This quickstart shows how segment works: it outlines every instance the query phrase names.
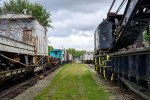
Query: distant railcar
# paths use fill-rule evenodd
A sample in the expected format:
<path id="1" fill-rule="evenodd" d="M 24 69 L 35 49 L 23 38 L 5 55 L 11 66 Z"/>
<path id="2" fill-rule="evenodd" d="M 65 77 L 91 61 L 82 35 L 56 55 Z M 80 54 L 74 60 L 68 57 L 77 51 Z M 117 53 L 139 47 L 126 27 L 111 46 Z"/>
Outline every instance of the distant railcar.
<path id="1" fill-rule="evenodd" d="M 84 63 L 91 64 L 93 63 L 94 52 L 87 52 L 82 55 L 82 60 Z"/>
<path id="2" fill-rule="evenodd" d="M 68 62 L 72 62 L 73 61 L 73 57 L 72 54 L 68 53 Z"/>
<path id="3" fill-rule="evenodd" d="M 50 52 L 50 56 L 55 58 L 59 58 L 61 61 L 61 63 L 68 63 L 72 61 L 72 55 L 65 50 L 57 49 L 52 50 Z"/>
<path id="4" fill-rule="evenodd" d="M 64 58 L 63 62 L 66 63 L 70 63 L 72 60 L 72 54 L 68 53 L 65 49 L 63 54 Z"/>
<path id="5" fill-rule="evenodd" d="M 63 52 L 64 54 L 63 50 L 59 49 L 53 49 L 55 50 L 51 50 L 50 53 L 50 57 L 57 58 L 59 58 L 61 61 L 62 64 L 64 60 Z"/>

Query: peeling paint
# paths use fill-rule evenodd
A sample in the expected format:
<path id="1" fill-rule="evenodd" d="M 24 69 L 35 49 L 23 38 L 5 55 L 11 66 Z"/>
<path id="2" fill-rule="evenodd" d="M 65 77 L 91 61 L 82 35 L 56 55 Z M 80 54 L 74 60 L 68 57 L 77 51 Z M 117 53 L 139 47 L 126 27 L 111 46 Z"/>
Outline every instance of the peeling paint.
<path id="1" fill-rule="evenodd" d="M 4 45 L 7 45 L 7 47 L 10 46 L 14 46 L 14 49 L 20 47 L 16 47 L 18 46 L 25 47 L 21 49 L 23 50 L 25 49 L 27 50 L 25 51 L 30 51 L 31 54 L 31 46 L 29 49 L 27 46 L 24 45 L 31 45 L 32 47 L 36 47 L 37 53 L 39 55 L 48 55 L 48 51 L 47 51 L 48 46 L 47 39 L 47 34 L 45 34 L 46 30 L 39 22 L 34 19 L 21 19 L 21 18 L 13 20 L 8 19 L 6 20 L 3 15 L 3 18 L 0 17 L 0 36 L 3 40 L 3 37 L 7 37 L 7 43 L 5 39 L 5 41 L 1 41 L 2 43 L 1 42 L 0 46 L 1 47 L 6 47 Z M 16 49 L 16 51 L 16 52 L 14 52 L 15 50 L 12 51 L 15 53 L 18 52 L 17 53 L 22 50 L 17 51 L 19 49 Z M 4 51 L 3 48 L 1 48 L 0 47 L 0 51 Z M 11 41 L 13 40 L 16 42 L 8 42 Z M 1 44 L 4 44 L 2 46 Z M 32 52 L 35 53 L 35 51 Z M 27 52 L 28 55 L 29 52 Z M 21 53 L 23 52 L 19 52 Z"/>

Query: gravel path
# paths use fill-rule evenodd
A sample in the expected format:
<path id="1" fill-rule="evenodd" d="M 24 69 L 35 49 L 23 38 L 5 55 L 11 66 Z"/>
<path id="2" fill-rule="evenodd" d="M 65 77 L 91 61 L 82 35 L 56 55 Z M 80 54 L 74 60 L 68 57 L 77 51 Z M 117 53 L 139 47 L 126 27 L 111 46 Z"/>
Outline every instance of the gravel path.
<path id="1" fill-rule="evenodd" d="M 103 85 L 103 86 L 105 90 L 106 91 L 112 95 L 110 97 L 109 100 L 143 100 L 143 99 L 132 92 L 127 91 L 126 89 L 122 88 L 118 85 L 113 83 L 108 80 L 106 80 L 94 70 L 92 66 L 90 64 L 90 67 L 88 67 L 93 73 L 93 77 L 97 82 L 99 84 Z"/>
<path id="2" fill-rule="evenodd" d="M 39 94 L 44 88 L 46 88 L 51 81 L 52 79 L 55 75 L 57 73 L 63 68 L 61 67 L 60 67 L 57 69 L 52 73 L 43 79 L 37 82 L 38 83 L 34 85 L 34 86 L 29 88 L 25 91 L 13 99 L 14 100 L 33 100 L 35 96 Z"/>

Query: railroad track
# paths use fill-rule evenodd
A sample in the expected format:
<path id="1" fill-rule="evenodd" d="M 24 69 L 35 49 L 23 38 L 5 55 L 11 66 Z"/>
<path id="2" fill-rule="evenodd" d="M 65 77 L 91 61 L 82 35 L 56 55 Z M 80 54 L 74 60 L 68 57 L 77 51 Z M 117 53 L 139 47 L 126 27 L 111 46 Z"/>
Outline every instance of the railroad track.
<path id="1" fill-rule="evenodd" d="M 95 69 L 93 64 L 87 64 L 87 66 L 89 66 L 91 68 Z"/>
<path id="2" fill-rule="evenodd" d="M 110 87 L 106 90 L 109 90 L 113 95 L 114 91 L 115 91 L 117 95 L 115 95 L 119 97 L 119 100 L 121 99 L 122 100 L 145 100 L 145 99 L 136 93 L 127 86 L 125 85 L 127 84 L 123 84 L 121 85 L 120 83 L 116 82 L 112 82 L 104 79 L 102 75 L 100 74 L 96 74 L 98 75 L 100 80 L 103 80 L 101 81 L 106 87 Z M 89 68 L 96 70 L 95 69 L 95 68 L 93 64 L 87 64 Z M 111 87 L 108 86 L 112 85 L 111 86 Z"/>
<path id="3" fill-rule="evenodd" d="M 21 93 L 26 90 L 30 87 L 36 84 L 40 79 L 40 78 L 36 76 L 34 77 L 33 77 L 29 79 L 28 80 L 18 84 L 12 87 L 1 92 L 0 93 L 0 100 L 9 100 L 14 98 Z M 52 69 L 47 71 L 44 73 L 43 74 L 44 78 L 45 77 L 50 74 L 54 71 L 59 67 L 61 66 L 57 66 L 53 68 Z"/>

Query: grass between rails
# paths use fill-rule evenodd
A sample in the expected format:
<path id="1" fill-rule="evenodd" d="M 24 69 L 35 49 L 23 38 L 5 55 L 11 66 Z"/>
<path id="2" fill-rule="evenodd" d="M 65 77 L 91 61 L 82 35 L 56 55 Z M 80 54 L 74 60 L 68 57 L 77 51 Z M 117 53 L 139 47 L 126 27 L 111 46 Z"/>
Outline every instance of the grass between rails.
<path id="1" fill-rule="evenodd" d="M 92 76 L 92 72 L 89 70 L 85 64 L 67 64 L 61 69 L 63 70 L 59 71 L 50 83 L 48 87 L 41 92 L 41 93 L 34 98 L 37 100 L 107 100 L 109 99 L 109 95 L 108 93 L 104 91 L 103 87 L 97 84 L 95 80 L 94 80 Z"/>

